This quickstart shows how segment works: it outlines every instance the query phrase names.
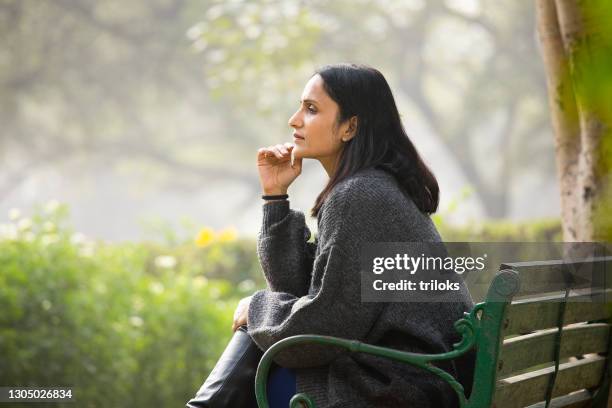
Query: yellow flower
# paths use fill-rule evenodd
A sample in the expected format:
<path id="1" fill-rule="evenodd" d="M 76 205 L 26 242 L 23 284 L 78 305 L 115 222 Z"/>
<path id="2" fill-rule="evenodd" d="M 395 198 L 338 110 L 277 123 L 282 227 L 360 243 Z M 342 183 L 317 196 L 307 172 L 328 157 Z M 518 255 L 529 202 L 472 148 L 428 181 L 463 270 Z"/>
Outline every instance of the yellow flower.
<path id="1" fill-rule="evenodd" d="M 213 229 L 206 227 L 200 230 L 195 240 L 195 244 L 199 247 L 205 247 L 209 245 L 213 242 L 215 238 L 215 234 L 213 230 Z"/>
<path id="2" fill-rule="evenodd" d="M 237 231 L 235 227 L 229 227 L 219 232 L 219 237 L 218 235 L 219 242 L 226 243 L 235 241 L 237 238 Z"/>

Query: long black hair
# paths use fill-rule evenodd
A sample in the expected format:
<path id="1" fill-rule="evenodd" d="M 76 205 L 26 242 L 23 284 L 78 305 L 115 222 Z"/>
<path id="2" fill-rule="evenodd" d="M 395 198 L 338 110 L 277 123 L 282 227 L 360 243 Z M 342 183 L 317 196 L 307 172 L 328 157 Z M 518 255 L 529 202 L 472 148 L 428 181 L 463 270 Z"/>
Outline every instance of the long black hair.
<path id="1" fill-rule="evenodd" d="M 313 76 L 318 74 L 322 78 L 325 91 L 340 106 L 336 125 L 343 123 L 353 116 L 357 116 L 357 126 L 354 137 L 344 144 L 339 156 L 337 167 L 326 186 L 317 197 L 315 204 L 311 211 L 313 218 L 317 216 L 325 200 L 335 186 L 344 179 L 365 168 L 374 167 L 380 168 L 392 174 L 406 191 L 420 210 L 429 215 L 437 210 L 439 202 L 439 188 L 436 178 L 423 161 L 405 131 L 391 90 L 384 76 L 377 70 L 369 66 L 357 64 L 334 64 L 324 66 L 314 72 Z"/>

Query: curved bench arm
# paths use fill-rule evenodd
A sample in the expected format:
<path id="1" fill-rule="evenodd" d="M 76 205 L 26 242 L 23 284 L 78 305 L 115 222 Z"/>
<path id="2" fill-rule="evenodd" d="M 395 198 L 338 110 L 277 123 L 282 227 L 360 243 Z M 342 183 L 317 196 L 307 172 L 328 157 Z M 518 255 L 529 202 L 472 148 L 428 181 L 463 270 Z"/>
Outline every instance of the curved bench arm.
<path id="1" fill-rule="evenodd" d="M 422 368 L 438 376 L 447 382 L 451 386 L 458 396 L 461 408 L 465 407 L 467 403 L 462 385 L 449 373 L 437 367 L 430 364 L 431 362 L 452 359 L 463 355 L 473 347 L 476 341 L 476 330 L 479 326 L 478 311 L 483 307 L 485 303 L 478 303 L 469 314 L 464 312 L 464 318 L 460 319 L 454 323 L 454 327 L 462 336 L 461 341 L 453 344 L 453 351 L 437 354 L 425 354 L 406 352 L 368 344 L 359 341 L 319 335 L 297 335 L 280 340 L 269 348 L 264 354 L 259 364 L 255 381 L 255 389 L 257 401 L 259 408 L 269 408 L 266 390 L 268 375 L 274 357 L 280 352 L 287 348 L 300 344 L 313 343 L 323 345 L 330 345 L 344 348 L 352 352 L 359 352 L 392 359 Z M 297 394 L 291 399 L 290 408 L 299 408 L 302 403 L 308 408 L 316 408 L 314 402 L 305 394 Z"/>

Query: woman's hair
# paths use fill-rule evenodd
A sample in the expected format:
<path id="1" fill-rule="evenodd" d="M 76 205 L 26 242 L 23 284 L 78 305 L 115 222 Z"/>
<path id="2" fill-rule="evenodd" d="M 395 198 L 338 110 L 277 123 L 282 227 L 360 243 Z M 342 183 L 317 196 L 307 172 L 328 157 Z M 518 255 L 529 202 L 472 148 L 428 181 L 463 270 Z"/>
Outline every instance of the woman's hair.
<path id="1" fill-rule="evenodd" d="M 382 74 L 377 70 L 369 66 L 353 64 L 336 64 L 323 66 L 313 74 L 322 76 L 325 91 L 339 105 L 339 112 L 336 121 L 337 126 L 354 116 L 358 117 L 356 132 L 353 138 L 344 143 L 336 169 L 325 188 L 319 194 L 311 211 L 313 217 L 317 216 L 325 200 L 335 186 L 344 179 L 365 168 L 376 167 L 383 169 L 394 175 L 398 182 L 406 191 L 420 210 L 425 213 L 430 214 L 436 212 L 439 202 L 439 188 L 436 178 L 423 161 L 405 131 L 389 85 Z"/>

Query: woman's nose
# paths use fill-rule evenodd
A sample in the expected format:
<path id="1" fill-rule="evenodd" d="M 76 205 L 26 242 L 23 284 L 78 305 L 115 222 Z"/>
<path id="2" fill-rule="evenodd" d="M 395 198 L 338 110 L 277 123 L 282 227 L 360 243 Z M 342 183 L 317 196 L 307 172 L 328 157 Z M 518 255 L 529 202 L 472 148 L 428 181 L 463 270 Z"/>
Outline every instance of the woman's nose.
<path id="1" fill-rule="evenodd" d="M 301 121 L 299 117 L 299 111 L 297 111 L 289 118 L 288 125 L 291 127 L 296 128 L 301 126 Z"/>

